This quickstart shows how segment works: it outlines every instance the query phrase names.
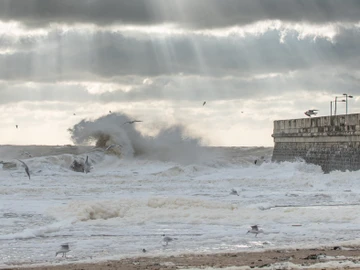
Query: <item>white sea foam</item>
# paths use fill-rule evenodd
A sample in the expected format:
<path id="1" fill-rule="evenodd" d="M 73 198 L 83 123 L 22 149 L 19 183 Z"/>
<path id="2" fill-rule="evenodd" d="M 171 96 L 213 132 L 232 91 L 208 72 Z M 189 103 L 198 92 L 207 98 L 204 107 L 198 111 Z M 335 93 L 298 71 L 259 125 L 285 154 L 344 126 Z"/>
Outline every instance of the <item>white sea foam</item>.
<path id="1" fill-rule="evenodd" d="M 58 222 L 44 226 L 39 227 L 35 228 L 29 228 L 24 230 L 20 232 L 10 234 L 0 235 L 0 240 L 10 240 L 23 239 L 27 239 L 39 237 L 43 237 L 50 233 L 52 233 L 60 231 L 60 230 L 70 226 L 71 225 L 71 221 L 60 221 L 62 222 Z"/>
<path id="2" fill-rule="evenodd" d="M 360 197 L 359 172 L 332 172 L 324 175 L 319 166 L 307 164 L 302 161 L 277 163 L 270 163 L 272 149 L 260 147 L 203 147 L 200 139 L 185 137 L 184 129 L 176 127 L 160 131 L 153 137 L 143 136 L 134 125 L 121 125 L 128 117 L 115 114 L 91 121 L 85 120 L 74 126 L 71 133 L 75 143 L 98 142 L 98 149 L 94 145 L 80 146 L 0 146 L 0 158 L 8 165 L 0 167 L 1 196 L 0 201 L 0 247 L 2 254 L 0 265 L 53 263 L 55 251 L 62 242 L 76 242 L 70 254 L 73 261 L 87 260 L 90 253 L 94 260 L 124 256 L 137 256 L 143 248 L 147 248 L 149 256 L 155 255 L 228 251 L 321 245 L 360 244 L 357 238 L 359 221 L 358 212 Z M 71 171 L 70 166 L 74 160 L 84 161 L 88 155 L 94 170 L 87 174 Z M 160 244 L 162 234 L 171 235 L 179 240 L 165 248 Z M 16 158 L 24 158 L 32 174 L 31 181 L 27 178 L 23 168 L 16 163 Z M 256 223 L 266 232 L 256 237 L 245 233 Z M 101 147 L 110 143 L 122 144 L 121 152 L 107 152 Z M 253 161 L 262 156 L 267 161 L 258 166 Z M 230 196 L 231 189 L 237 189 L 239 196 Z M 21 156 L 24 151 L 31 153 L 32 157 L 25 158 Z"/>

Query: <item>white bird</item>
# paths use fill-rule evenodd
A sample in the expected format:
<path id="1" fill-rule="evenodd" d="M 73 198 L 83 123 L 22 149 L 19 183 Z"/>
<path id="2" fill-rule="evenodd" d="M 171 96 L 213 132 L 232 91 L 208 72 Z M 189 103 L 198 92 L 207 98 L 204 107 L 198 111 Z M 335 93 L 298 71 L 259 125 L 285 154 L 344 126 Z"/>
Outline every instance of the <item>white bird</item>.
<path id="1" fill-rule="evenodd" d="M 86 159 L 84 165 L 84 172 L 86 173 L 90 172 L 91 166 L 88 160 L 88 156 L 86 156 Z"/>
<path id="2" fill-rule="evenodd" d="M 29 168 L 26 163 L 18 159 L 17 160 L 19 161 L 24 165 L 26 174 L 27 174 L 29 178 L 30 180 L 30 173 Z"/>
<path id="3" fill-rule="evenodd" d="M 251 225 L 251 230 L 248 230 L 247 233 L 251 233 L 255 234 L 255 236 L 256 238 L 259 233 L 264 233 L 262 229 L 259 229 L 258 225 L 253 225 L 252 227 Z"/>
<path id="4" fill-rule="evenodd" d="M 318 111 L 319 110 L 314 109 L 310 109 L 312 110 L 309 110 L 303 113 L 309 117 L 313 116 L 311 115 L 316 115 Z"/>
<path id="5" fill-rule="evenodd" d="M 234 189 L 232 187 L 230 194 L 231 195 L 235 195 L 239 196 L 238 192 Z"/>
<path id="6" fill-rule="evenodd" d="M 126 124 L 132 124 L 140 122 L 144 122 L 140 120 L 130 120 L 132 121 L 128 121 L 123 124 L 123 125 Z"/>
<path id="7" fill-rule="evenodd" d="M 62 253 L 63 255 L 61 256 L 66 258 L 66 253 L 70 251 L 69 244 L 67 243 L 63 244 L 61 244 L 61 248 L 58 252 L 57 250 L 55 257 L 59 254 Z"/>
<path id="8" fill-rule="evenodd" d="M 164 242 L 165 242 L 166 247 L 170 241 L 171 242 L 175 240 L 177 240 L 177 238 L 173 238 L 168 236 L 165 236 L 165 234 L 161 235 L 164 236 L 163 241 Z"/>
<path id="9" fill-rule="evenodd" d="M 107 151 L 117 146 L 117 147 L 121 147 L 121 145 L 117 144 L 112 144 L 106 148 L 105 151 Z"/>
<path id="10" fill-rule="evenodd" d="M 32 156 L 29 152 L 25 151 L 23 151 L 21 155 L 25 155 L 31 158 Z"/>

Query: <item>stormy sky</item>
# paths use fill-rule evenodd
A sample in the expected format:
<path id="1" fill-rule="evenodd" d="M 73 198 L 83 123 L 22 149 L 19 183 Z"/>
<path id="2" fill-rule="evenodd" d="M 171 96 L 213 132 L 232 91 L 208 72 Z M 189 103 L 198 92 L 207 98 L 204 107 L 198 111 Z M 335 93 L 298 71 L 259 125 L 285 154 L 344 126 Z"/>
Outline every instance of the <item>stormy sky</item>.
<path id="1" fill-rule="evenodd" d="M 51 0 L 0 0 L 0 106 L 1 144 L 70 144 L 70 137 L 66 129 L 83 119 L 95 119 L 110 112 L 120 112 L 144 121 L 138 128 L 146 134 L 154 134 L 159 128 L 175 124 L 184 125 L 190 134 L 201 136 L 207 145 L 246 146 L 273 146 L 272 136 L 273 120 L 305 117 L 304 112 L 309 109 L 319 109 L 319 115 L 330 115 L 330 101 L 344 93 L 355 96 L 348 103 L 350 113 L 359 112 L 360 49 L 360 0 L 225 0 Z M 339 103 L 338 114 L 345 113 L 345 103 Z"/>

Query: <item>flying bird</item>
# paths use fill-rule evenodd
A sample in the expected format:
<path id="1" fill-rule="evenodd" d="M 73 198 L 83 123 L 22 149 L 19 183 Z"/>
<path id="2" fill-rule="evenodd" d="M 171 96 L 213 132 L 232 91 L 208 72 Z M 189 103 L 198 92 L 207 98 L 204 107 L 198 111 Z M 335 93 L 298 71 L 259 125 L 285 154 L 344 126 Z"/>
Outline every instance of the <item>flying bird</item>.
<path id="1" fill-rule="evenodd" d="M 253 225 L 252 227 L 251 225 L 251 230 L 248 230 L 247 233 L 251 233 L 255 234 L 255 237 L 257 237 L 257 234 L 262 233 L 263 233 L 263 230 L 261 229 L 259 229 L 258 225 Z"/>
<path id="2" fill-rule="evenodd" d="M 112 144 L 106 148 L 105 151 L 107 151 L 115 147 L 120 147 L 121 149 L 121 145 L 119 144 Z"/>
<path id="3" fill-rule="evenodd" d="M 309 117 L 313 116 L 311 115 L 316 115 L 318 111 L 319 110 L 314 109 L 310 110 L 309 110 L 303 113 Z"/>
<path id="4" fill-rule="evenodd" d="M 203 107 L 206 103 L 206 102 L 205 100 L 203 103 Z"/>
<path id="5" fill-rule="evenodd" d="M 18 159 L 17 160 L 19 161 L 24 165 L 26 174 L 27 174 L 29 178 L 30 180 L 30 173 L 29 168 L 26 163 Z"/>
<path id="6" fill-rule="evenodd" d="M 88 160 L 88 156 L 86 156 L 86 159 L 84 165 L 84 173 L 86 173 L 90 172 L 91 166 Z"/>
<path id="7" fill-rule="evenodd" d="M 232 187 L 230 194 L 231 195 L 235 195 L 239 196 L 238 192 L 234 189 Z"/>
<path id="8" fill-rule="evenodd" d="M 123 125 L 126 124 L 131 124 L 139 122 L 144 122 L 140 120 L 131 120 L 133 121 L 128 121 L 123 124 Z"/>
<path id="9" fill-rule="evenodd" d="M 66 258 L 66 253 L 70 251 L 69 244 L 67 243 L 65 244 L 61 244 L 61 248 L 58 252 L 57 250 L 55 257 L 59 254 L 62 253 L 63 255 L 61 256 Z"/>

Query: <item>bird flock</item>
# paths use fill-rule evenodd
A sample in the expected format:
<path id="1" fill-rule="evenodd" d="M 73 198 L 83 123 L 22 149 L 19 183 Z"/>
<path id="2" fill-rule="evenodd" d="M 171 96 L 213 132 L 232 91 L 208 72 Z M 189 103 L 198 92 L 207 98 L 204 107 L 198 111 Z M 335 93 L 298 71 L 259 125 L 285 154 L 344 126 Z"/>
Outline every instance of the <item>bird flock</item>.
<path id="1" fill-rule="evenodd" d="M 66 255 L 70 250 L 70 248 L 69 243 L 63 243 L 65 244 L 61 244 L 60 249 L 55 253 L 55 257 L 57 257 L 58 254 L 62 254 L 62 257 L 67 258 Z M 162 238 L 163 237 L 161 241 L 163 246 L 165 247 L 169 245 L 169 243 L 174 241 L 179 239 L 177 238 L 168 236 L 164 234 L 162 234 Z M 252 225 L 250 230 L 248 230 L 246 234 L 251 233 L 251 234 L 255 234 L 255 237 L 257 237 L 257 235 L 265 232 L 261 229 L 260 229 L 258 225 Z M 144 253 L 148 252 L 147 251 L 144 247 L 141 251 Z"/>

